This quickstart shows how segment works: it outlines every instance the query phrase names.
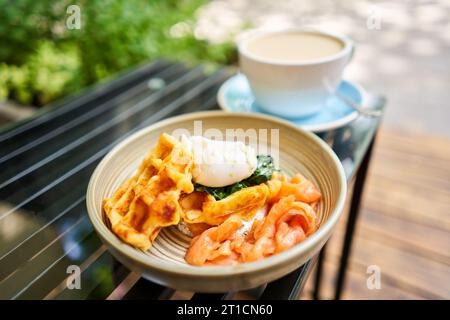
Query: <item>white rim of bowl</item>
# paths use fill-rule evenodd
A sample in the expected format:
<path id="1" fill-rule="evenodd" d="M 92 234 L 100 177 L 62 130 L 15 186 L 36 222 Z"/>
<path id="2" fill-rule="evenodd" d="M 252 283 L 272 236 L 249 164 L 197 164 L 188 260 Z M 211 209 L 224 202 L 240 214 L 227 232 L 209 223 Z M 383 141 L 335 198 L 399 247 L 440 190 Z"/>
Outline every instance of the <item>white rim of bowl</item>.
<path id="1" fill-rule="evenodd" d="M 349 54 L 351 55 L 355 45 L 353 41 L 348 37 L 344 35 L 336 33 L 313 28 L 288 28 L 274 31 L 258 30 L 254 30 L 254 32 L 241 40 L 237 45 L 239 54 L 247 58 L 260 63 L 284 66 L 304 66 L 325 63 L 339 59 Z M 252 41 L 270 35 L 285 33 L 298 33 L 298 32 L 322 35 L 336 39 L 343 43 L 344 47 L 343 49 L 335 54 L 315 59 L 311 59 L 300 61 L 281 61 L 283 60 L 265 58 L 253 53 L 249 52 L 247 48 L 248 44 Z"/>
<path id="2" fill-rule="evenodd" d="M 235 111 L 230 108 L 226 102 L 225 95 L 231 86 L 233 80 L 240 76 L 245 77 L 247 82 L 248 81 L 245 75 L 241 73 L 237 73 L 239 74 L 234 75 L 225 81 L 221 86 L 218 91 L 217 96 L 217 101 L 221 109 L 224 111 L 232 113 L 258 114 L 263 115 L 268 115 L 282 120 L 287 121 L 304 130 L 317 133 L 342 127 L 355 120 L 359 115 L 357 109 L 347 115 L 343 117 L 336 120 L 319 124 L 305 125 L 299 125 L 295 124 L 294 120 L 290 120 L 281 116 L 273 115 L 267 113 L 257 112 L 259 113 L 251 112 L 247 112 Z M 341 80 L 345 81 L 354 86 L 361 96 L 361 105 L 364 106 L 368 100 L 368 94 L 366 90 L 359 84 L 355 82 L 346 79 Z"/>
<path id="3" fill-rule="evenodd" d="M 236 275 L 247 274 L 272 268 L 278 265 L 283 265 L 294 259 L 303 251 L 310 251 L 316 243 L 325 238 L 327 234 L 331 234 L 333 228 L 338 221 L 342 213 L 347 192 L 347 183 L 344 170 L 336 154 L 323 140 L 311 133 L 301 129 L 287 121 L 266 115 L 243 113 L 234 113 L 232 115 L 250 117 L 257 119 L 271 121 L 301 132 L 320 145 L 331 157 L 338 171 L 339 181 L 341 192 L 338 197 L 335 208 L 325 223 L 315 232 L 304 241 L 287 250 L 272 256 L 254 262 L 244 263 L 234 266 L 197 266 L 173 264 L 155 259 L 123 242 L 106 226 L 102 219 L 102 212 L 97 216 L 95 207 L 91 198 L 91 192 L 98 177 L 103 163 L 114 157 L 120 149 L 131 141 L 154 130 L 169 124 L 175 123 L 181 120 L 186 121 L 202 118 L 207 118 L 232 114 L 221 111 L 203 111 L 172 117 L 149 126 L 140 130 L 124 140 L 113 148 L 102 160 L 97 166 L 92 175 L 88 185 L 86 200 L 88 215 L 95 229 L 103 239 L 113 246 L 116 251 L 145 266 L 149 266 L 163 273 L 209 278 L 211 276 L 222 277 Z"/>

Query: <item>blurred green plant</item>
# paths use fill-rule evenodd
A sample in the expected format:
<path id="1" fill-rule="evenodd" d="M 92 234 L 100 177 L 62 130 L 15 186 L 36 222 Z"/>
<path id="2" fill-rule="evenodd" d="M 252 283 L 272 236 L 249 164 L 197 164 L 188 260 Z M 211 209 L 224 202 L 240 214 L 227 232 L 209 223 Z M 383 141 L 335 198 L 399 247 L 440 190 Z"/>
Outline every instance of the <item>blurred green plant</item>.
<path id="1" fill-rule="evenodd" d="M 0 87 L 0 99 L 12 99 L 24 104 L 42 105 L 104 79 L 144 61 L 162 58 L 193 63 L 230 64 L 236 61 L 236 53 L 232 42 L 212 45 L 194 36 L 195 12 L 207 0 L 129 0 L 125 1 L 109 0 L 81 0 L 77 1 L 59 0 L 18 0 L 12 1 L 0 0 Z M 67 6 L 77 4 L 81 10 L 81 29 L 66 29 Z"/>

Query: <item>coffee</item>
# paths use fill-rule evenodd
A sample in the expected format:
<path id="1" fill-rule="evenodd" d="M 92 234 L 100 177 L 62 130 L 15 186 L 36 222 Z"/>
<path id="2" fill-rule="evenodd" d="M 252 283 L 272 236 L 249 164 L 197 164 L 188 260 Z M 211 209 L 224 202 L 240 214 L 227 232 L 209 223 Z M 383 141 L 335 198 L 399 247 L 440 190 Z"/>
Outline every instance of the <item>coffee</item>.
<path id="1" fill-rule="evenodd" d="M 268 34 L 264 36 L 255 38 L 248 42 L 246 48 L 248 52 L 265 59 L 283 62 L 299 62 L 318 59 L 336 54 L 344 49 L 344 44 L 339 40 L 331 36 L 325 34 L 302 32 L 288 32 L 284 33 Z"/>
<path id="2" fill-rule="evenodd" d="M 287 118 L 298 118 L 311 116 L 319 112 L 326 104 L 331 92 L 339 86 L 344 68 L 350 61 L 354 51 L 353 42 L 347 37 L 333 33 L 303 29 L 289 29 L 275 32 L 261 30 L 241 39 L 239 46 L 239 57 L 240 69 L 247 78 L 256 103 L 263 111 Z"/>

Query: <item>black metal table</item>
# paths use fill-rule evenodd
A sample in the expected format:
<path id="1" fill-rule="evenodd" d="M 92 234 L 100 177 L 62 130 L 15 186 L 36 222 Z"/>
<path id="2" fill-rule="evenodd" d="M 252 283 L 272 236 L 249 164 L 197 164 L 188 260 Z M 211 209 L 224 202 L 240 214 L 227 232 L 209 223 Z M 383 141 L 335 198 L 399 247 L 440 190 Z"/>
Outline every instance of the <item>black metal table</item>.
<path id="1" fill-rule="evenodd" d="M 202 110 L 217 109 L 216 94 L 219 87 L 230 74 L 225 69 L 209 74 L 200 66 L 192 69 L 180 64 L 158 61 L 122 75 L 116 80 L 94 87 L 79 95 L 45 108 L 31 119 L 0 130 L 0 299 L 105 299 L 114 292 L 121 291 L 123 298 L 154 299 L 170 298 L 175 291 L 142 279 L 130 285 L 127 281 L 131 272 L 116 261 L 103 245 L 95 233 L 86 213 L 85 194 L 89 178 L 97 164 L 111 148 L 133 132 L 160 120 L 174 115 Z M 355 177 L 357 189 L 354 193 L 338 283 L 337 298 L 341 292 L 362 190 L 374 139 L 379 123 L 377 119 L 360 118 L 347 127 L 321 134 L 322 138 L 331 145 L 343 163 L 349 180 Z M 316 257 L 294 272 L 259 289 L 259 297 L 265 299 L 291 299 L 297 297 L 317 259 L 319 272 L 323 261 Z M 72 265 L 79 266 L 81 273 L 81 289 L 71 289 L 67 288 L 68 269 Z M 234 293 L 218 294 L 197 294 L 192 299 L 230 299 Z M 316 279 L 316 284 L 320 284 L 320 271 Z"/>

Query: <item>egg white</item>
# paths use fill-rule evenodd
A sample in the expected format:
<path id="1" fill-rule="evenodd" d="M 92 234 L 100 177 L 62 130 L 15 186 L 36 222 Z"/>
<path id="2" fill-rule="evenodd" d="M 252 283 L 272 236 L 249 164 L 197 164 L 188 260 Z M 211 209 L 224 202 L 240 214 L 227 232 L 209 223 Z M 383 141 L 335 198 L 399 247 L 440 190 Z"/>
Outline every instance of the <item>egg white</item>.
<path id="1" fill-rule="evenodd" d="M 183 135 L 181 139 L 182 144 L 193 154 L 194 164 L 193 173 L 193 181 L 202 185 L 210 187 L 221 187 L 233 184 L 243 180 L 251 176 L 256 169 L 257 165 L 257 159 L 255 150 L 250 146 L 246 146 L 243 142 L 237 141 L 220 141 L 212 140 L 199 136 L 187 137 Z"/>

